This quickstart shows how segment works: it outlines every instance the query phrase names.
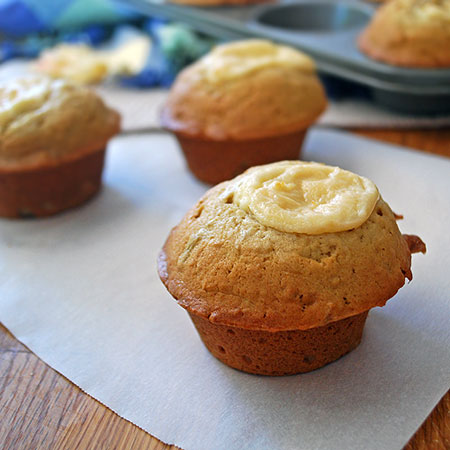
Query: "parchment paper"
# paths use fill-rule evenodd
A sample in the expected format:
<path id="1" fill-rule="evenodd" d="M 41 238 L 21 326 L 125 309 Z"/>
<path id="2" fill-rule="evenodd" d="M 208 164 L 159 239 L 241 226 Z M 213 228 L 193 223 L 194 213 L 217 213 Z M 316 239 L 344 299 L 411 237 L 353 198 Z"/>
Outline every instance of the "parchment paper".
<path id="1" fill-rule="evenodd" d="M 85 206 L 53 218 L 27 221 L 0 220 L 0 319 L 16 337 L 50 365 L 95 398 L 160 439 L 188 450 L 217 449 L 401 449 L 448 388 L 450 369 L 449 331 L 450 203 L 450 161 L 331 131 L 311 131 L 303 157 L 341 166 L 373 179 L 395 212 L 406 215 L 400 226 L 403 232 L 419 234 L 428 245 L 428 254 L 413 256 L 414 280 L 383 308 L 371 311 L 360 347 L 338 361 L 309 374 L 277 378 L 248 375 L 231 369 L 214 359 L 203 346 L 185 312 L 172 299 L 158 279 L 155 264 L 157 254 L 170 229 L 207 188 L 189 175 L 173 138 L 160 134 L 123 137 L 114 140 L 109 149 L 104 189 L 100 196 Z"/>

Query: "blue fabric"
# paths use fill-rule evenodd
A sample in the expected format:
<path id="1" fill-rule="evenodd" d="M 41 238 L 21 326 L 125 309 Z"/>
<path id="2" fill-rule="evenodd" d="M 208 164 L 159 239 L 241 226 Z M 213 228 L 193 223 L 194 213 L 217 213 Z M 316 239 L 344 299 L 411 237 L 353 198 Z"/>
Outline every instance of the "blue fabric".
<path id="1" fill-rule="evenodd" d="M 179 71 L 199 58 L 210 50 L 212 46 L 216 44 L 217 40 L 197 34 L 189 28 L 182 24 L 170 23 L 164 20 L 158 19 L 150 19 L 144 23 L 143 28 L 148 31 L 153 41 L 152 51 L 147 64 L 143 71 L 139 74 L 132 77 L 122 78 L 121 82 L 124 85 L 144 88 L 156 85 L 166 87 L 171 85 Z"/>
<path id="2" fill-rule="evenodd" d="M 45 30 L 45 25 L 41 20 L 38 15 L 23 2 L 16 0 L 0 0 L 0 32 L 12 36 L 21 36 L 30 33 L 39 32 Z"/>
<path id="3" fill-rule="evenodd" d="M 30 10 L 35 12 L 35 13 L 42 21 L 44 23 L 48 25 L 52 24 L 61 13 L 71 4 L 73 0 L 51 0 L 51 3 L 47 0 L 22 0 L 27 6 Z M 1 6 L 1 0 L 0 1 Z"/>
<path id="4" fill-rule="evenodd" d="M 84 43 L 93 46 L 95 46 L 105 41 L 111 34 L 112 30 L 104 26 L 92 25 L 78 31 L 54 33 L 48 34 L 32 34 L 20 39 L 6 38 L 0 39 L 0 62 L 15 58 L 36 58 L 42 50 L 52 47 L 62 42 L 77 43 Z"/>
<path id="5" fill-rule="evenodd" d="M 22 36 L 32 33 L 46 31 L 58 31 L 76 29 L 93 23 L 98 24 L 111 24 L 138 17 L 132 10 L 111 0 L 0 0 L 0 33 L 9 36 Z"/>

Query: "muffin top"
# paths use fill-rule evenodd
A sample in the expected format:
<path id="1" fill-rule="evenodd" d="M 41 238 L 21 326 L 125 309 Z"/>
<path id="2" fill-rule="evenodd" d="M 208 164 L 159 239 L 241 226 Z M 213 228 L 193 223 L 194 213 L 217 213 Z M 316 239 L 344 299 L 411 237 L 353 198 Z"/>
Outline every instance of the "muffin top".
<path id="1" fill-rule="evenodd" d="M 210 53 L 180 73 L 174 84 L 162 113 L 163 124 L 171 130 L 193 136 L 219 140 L 260 138 L 292 132 L 308 126 L 322 113 L 326 106 L 326 98 L 321 84 L 316 75 L 314 62 L 306 55 L 289 47 L 276 45 L 268 41 L 256 39 L 236 42 L 218 46 Z"/>
<path id="2" fill-rule="evenodd" d="M 275 331 L 318 327 L 385 304 L 412 275 L 410 270 L 411 254 L 406 239 L 400 234 L 394 215 L 372 182 L 349 172 L 320 164 L 296 161 L 276 163 L 250 169 L 239 177 L 213 187 L 187 214 L 178 226 L 172 230 L 161 252 L 158 263 L 160 276 L 169 291 L 184 308 L 213 322 L 245 328 Z"/>
<path id="3" fill-rule="evenodd" d="M 0 85 L 0 166 L 9 168 L 31 166 L 54 162 L 71 155 L 98 150 L 104 147 L 108 139 L 119 131 L 120 118 L 117 112 L 108 108 L 98 96 L 89 89 L 60 79 L 54 79 L 42 76 L 30 76 L 12 80 L 8 80 Z"/>
<path id="4" fill-rule="evenodd" d="M 434 68 L 450 66 L 450 0 L 392 0 L 379 8 L 371 22 L 360 37 L 358 42 L 362 51 L 372 58 L 395 65 L 415 67 Z"/>

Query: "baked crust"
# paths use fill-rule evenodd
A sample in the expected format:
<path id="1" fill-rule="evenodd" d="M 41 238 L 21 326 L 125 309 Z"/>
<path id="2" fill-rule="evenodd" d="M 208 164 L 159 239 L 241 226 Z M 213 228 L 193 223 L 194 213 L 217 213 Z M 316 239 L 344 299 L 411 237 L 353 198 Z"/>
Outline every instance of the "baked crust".
<path id="1" fill-rule="evenodd" d="M 358 39 L 358 47 L 371 58 L 394 65 L 423 68 L 437 68 L 450 67 L 450 0 L 391 0 L 379 8 L 371 22 Z"/>
<path id="2" fill-rule="evenodd" d="M 162 112 L 162 122 L 165 127 L 173 131 L 193 137 L 217 140 L 240 140 L 261 138 L 290 133 L 307 128 L 326 109 L 326 97 L 322 86 L 315 73 L 308 73 L 292 67 L 267 67 L 248 76 L 210 84 L 203 74 L 201 62 L 199 62 L 182 71 L 173 86 L 166 104 Z"/>
<path id="3" fill-rule="evenodd" d="M 310 329 L 362 313 L 376 306 L 383 306 L 404 284 L 406 278 L 411 279 L 411 254 L 406 241 L 400 233 L 391 209 L 383 200 L 379 199 L 370 217 L 362 226 L 348 231 L 311 236 L 302 234 L 286 233 L 261 225 L 250 213 L 246 213 L 222 195 L 229 182 L 225 182 L 210 190 L 187 214 L 178 226 L 172 230 L 159 256 L 158 265 L 159 275 L 171 294 L 189 313 L 209 319 L 210 322 L 253 330 L 277 331 Z"/>

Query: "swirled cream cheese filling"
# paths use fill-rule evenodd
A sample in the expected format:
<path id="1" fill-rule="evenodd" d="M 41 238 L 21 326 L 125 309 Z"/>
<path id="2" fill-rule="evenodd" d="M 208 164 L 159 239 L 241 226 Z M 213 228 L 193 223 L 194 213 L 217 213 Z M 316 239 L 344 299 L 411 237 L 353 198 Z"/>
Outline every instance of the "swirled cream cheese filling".
<path id="1" fill-rule="evenodd" d="M 42 76 L 27 76 L 13 80 L 9 80 L 0 86 L 0 133 L 13 124 L 22 124 L 27 120 L 44 112 L 54 106 L 58 105 L 61 97 L 66 92 L 74 89 L 71 83 L 61 80 L 56 80 Z"/>
<path id="2" fill-rule="evenodd" d="M 361 226 L 371 214 L 379 197 L 378 189 L 373 182 L 366 178 L 340 168 L 313 162 L 288 161 L 253 167 L 230 183 L 223 195 L 228 198 L 232 197 L 235 205 L 254 216 L 259 223 L 280 231 L 313 235 L 345 231 Z"/>
<path id="3" fill-rule="evenodd" d="M 419 24 L 423 23 L 425 24 L 429 23 L 437 26 L 439 23 L 444 22 L 448 23 L 450 19 L 450 0 L 404 0 L 401 2 L 397 2 L 399 7 L 406 10 L 403 19 L 404 21 L 413 20 Z"/>
<path id="4" fill-rule="evenodd" d="M 303 72 L 310 74 L 315 72 L 315 65 L 312 59 L 306 55 L 292 48 L 286 46 L 276 45 L 269 41 L 256 39 L 250 39 L 217 46 L 208 54 L 199 61 L 202 66 L 207 80 L 212 83 L 217 83 L 247 76 L 268 67 L 287 67 L 296 68 Z"/>

